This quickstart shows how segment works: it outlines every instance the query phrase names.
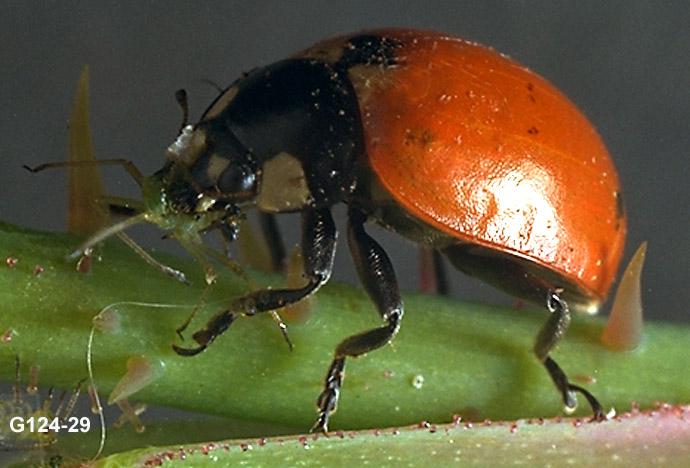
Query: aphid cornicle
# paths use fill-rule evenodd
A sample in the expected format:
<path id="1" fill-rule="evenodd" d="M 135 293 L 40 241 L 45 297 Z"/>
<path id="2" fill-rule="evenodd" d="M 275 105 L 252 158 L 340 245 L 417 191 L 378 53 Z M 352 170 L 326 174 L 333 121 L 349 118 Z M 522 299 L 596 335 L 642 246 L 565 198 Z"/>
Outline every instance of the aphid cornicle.
<path id="1" fill-rule="evenodd" d="M 141 220 L 157 223 L 179 238 L 190 234 L 176 231 L 184 218 L 195 217 L 199 230 L 221 226 L 230 238 L 235 236 L 237 214 L 252 206 L 266 214 L 300 212 L 302 221 L 302 250 L 307 283 L 303 288 L 258 290 L 235 300 L 193 336 L 197 348 L 174 348 L 181 355 L 199 354 L 240 316 L 270 311 L 300 301 L 316 291 L 331 278 L 337 233 L 330 209 L 339 202 L 348 205 L 348 243 L 362 284 L 376 306 L 383 322 L 381 326 L 344 339 L 337 347 L 318 401 L 317 430 L 327 430 L 330 415 L 336 410 L 346 360 L 385 346 L 397 334 L 404 312 L 392 264 L 382 247 L 364 230 L 370 220 L 445 255 L 459 270 L 483 279 L 518 296 L 545 305 L 551 314 L 536 340 L 534 351 L 552 378 L 568 411 L 575 409 L 577 391 L 585 396 L 598 420 L 604 417 L 601 405 L 587 390 L 571 383 L 549 354 L 569 326 L 571 307 L 595 312 L 612 283 L 623 251 L 626 221 L 616 170 L 597 132 L 575 106 L 548 81 L 499 53 L 478 44 L 434 32 L 410 30 L 378 30 L 326 40 L 287 59 L 250 71 L 223 91 L 194 126 L 186 126 L 168 151 L 168 162 L 156 175 L 142 181 L 148 206 L 139 208 Z M 182 242 L 196 247 L 196 240 Z"/>

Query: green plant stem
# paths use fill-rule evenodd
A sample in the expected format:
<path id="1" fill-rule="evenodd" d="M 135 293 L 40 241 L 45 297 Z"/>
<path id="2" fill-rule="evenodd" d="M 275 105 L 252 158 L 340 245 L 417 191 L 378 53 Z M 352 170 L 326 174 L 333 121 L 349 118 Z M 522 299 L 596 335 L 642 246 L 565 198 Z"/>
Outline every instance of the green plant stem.
<path id="1" fill-rule="evenodd" d="M 124 375 L 128 358 L 142 355 L 157 372 L 157 379 L 131 397 L 135 400 L 271 424 L 302 431 L 310 428 L 315 416 L 314 403 L 336 344 L 344 337 L 380 323 L 372 305 L 359 288 L 332 283 L 321 290 L 307 320 L 288 324 L 295 350 L 290 353 L 275 323 L 268 316 L 240 319 L 201 356 L 180 358 L 170 347 L 177 339 L 175 331 L 202 295 L 203 282 L 199 265 L 177 259 L 163 259 L 186 272 L 193 285 L 187 287 L 158 273 L 116 241 L 97 253 L 91 273 L 79 273 L 65 257 L 81 240 L 71 236 L 30 231 L 4 224 L 0 226 L 0 258 L 15 257 L 17 265 L 0 267 L 0 331 L 14 329 L 11 342 L 2 346 L 7 364 L 0 369 L 5 378 L 13 377 L 12 357 L 18 353 L 24 366 L 40 366 L 40 385 L 70 388 L 86 375 L 86 345 L 94 316 L 107 306 L 125 301 L 180 305 L 187 307 L 163 308 L 126 305 L 112 306 L 121 321 L 118 332 L 96 332 L 93 347 L 93 374 L 100 390 L 107 395 Z M 474 421 L 558 416 L 562 407 L 552 383 L 531 352 L 532 341 L 546 317 L 546 311 L 520 310 L 461 303 L 441 298 L 409 294 L 405 296 L 406 312 L 401 331 L 392 345 L 364 357 L 348 360 L 341 402 L 331 424 L 332 430 L 398 426 L 422 421 L 445 422 L 457 414 Z M 690 403 L 690 379 L 684 378 L 690 346 L 690 329 L 679 325 L 647 324 L 643 344 L 633 352 L 610 352 L 599 344 L 602 320 L 576 316 L 568 336 L 553 355 L 573 380 L 594 392 L 606 407 L 629 408 L 632 400 L 645 409 L 657 401 Z M 223 270 L 203 309 L 186 332 L 187 337 L 249 286 Z M 259 283 L 281 285 L 280 277 L 253 275 Z M 589 414 L 585 402 L 581 401 L 580 415 Z"/>
<path id="2" fill-rule="evenodd" d="M 337 467 L 370 465 L 384 467 L 411 466 L 558 466 L 599 467 L 614 464 L 622 466 L 644 466 L 687 467 L 690 462 L 690 407 L 667 407 L 644 413 L 633 412 L 615 420 L 602 423 L 590 423 L 570 420 L 556 421 L 520 421 L 511 423 L 427 425 L 392 430 L 348 432 L 328 436 L 316 435 L 230 441 L 138 450 L 105 458 L 98 466 L 104 467 L 127 466 L 157 466 L 165 462 L 165 466 L 246 466 L 259 467 L 290 466 Z"/>

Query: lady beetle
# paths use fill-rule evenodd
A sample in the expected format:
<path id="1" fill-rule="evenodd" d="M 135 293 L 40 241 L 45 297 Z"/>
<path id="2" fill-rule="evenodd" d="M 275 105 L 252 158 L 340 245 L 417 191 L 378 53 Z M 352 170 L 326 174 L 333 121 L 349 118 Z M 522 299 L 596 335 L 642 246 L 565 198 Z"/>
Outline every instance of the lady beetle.
<path id="1" fill-rule="evenodd" d="M 325 431 L 337 404 L 347 360 L 387 345 L 399 330 L 404 311 L 393 267 L 385 251 L 364 229 L 370 220 L 445 255 L 455 267 L 525 299 L 546 305 L 551 314 L 536 339 L 534 351 L 552 378 L 568 412 L 576 408 L 576 391 L 586 396 L 597 420 L 604 417 L 601 405 L 587 390 L 571 383 L 549 354 L 569 326 L 571 307 L 595 312 L 612 284 L 624 247 L 626 219 L 616 170 L 598 133 L 572 102 L 543 78 L 496 51 L 469 41 L 434 32 L 392 29 L 372 31 L 326 40 L 289 58 L 248 72 L 219 94 L 195 126 L 186 126 L 167 152 L 168 162 L 158 173 L 142 182 L 146 203 L 140 219 L 158 224 L 188 245 L 196 246 L 198 231 L 221 226 L 231 240 L 236 234 L 238 213 L 252 206 L 266 214 L 301 212 L 302 225 L 301 247 L 307 284 L 301 288 L 259 290 L 239 298 L 192 336 L 199 346 L 191 349 L 174 346 L 175 352 L 189 357 L 202 351 L 240 316 L 272 311 L 301 300 L 317 291 L 331 277 L 337 234 L 330 208 L 341 202 L 348 206 L 348 242 L 360 279 L 382 318 L 383 326 L 345 338 L 337 347 L 318 401 L 318 418 L 313 429 Z"/>

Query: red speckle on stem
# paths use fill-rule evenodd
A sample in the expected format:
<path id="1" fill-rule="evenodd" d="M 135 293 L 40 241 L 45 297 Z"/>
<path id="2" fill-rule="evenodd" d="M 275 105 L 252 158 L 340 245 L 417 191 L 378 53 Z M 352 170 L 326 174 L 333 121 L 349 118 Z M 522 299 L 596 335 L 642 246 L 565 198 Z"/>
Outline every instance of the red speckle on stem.
<path id="1" fill-rule="evenodd" d="M 15 257 L 10 256 L 6 257 L 6 265 L 10 268 L 14 268 L 17 264 L 19 260 Z"/>

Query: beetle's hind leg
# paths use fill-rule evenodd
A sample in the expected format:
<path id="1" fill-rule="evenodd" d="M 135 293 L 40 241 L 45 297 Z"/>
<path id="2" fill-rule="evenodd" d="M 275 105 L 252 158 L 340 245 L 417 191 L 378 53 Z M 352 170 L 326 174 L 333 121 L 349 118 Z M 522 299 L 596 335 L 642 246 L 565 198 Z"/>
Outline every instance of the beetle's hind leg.
<path id="1" fill-rule="evenodd" d="M 581 393 L 588 401 L 594 413 L 593 420 L 606 420 L 601 404 L 589 391 L 579 386 L 570 383 L 567 377 L 561 368 L 549 355 L 551 351 L 566 332 L 571 320 L 569 308 L 566 302 L 559 296 L 558 292 L 549 291 L 547 301 L 547 306 L 551 314 L 539 333 L 535 342 L 534 351 L 537 357 L 544 365 L 558 390 L 561 393 L 566 412 L 571 413 L 577 408 L 576 392 Z"/>
<path id="2" fill-rule="evenodd" d="M 325 378 L 324 389 L 317 399 L 319 417 L 311 430 L 327 432 L 330 415 L 335 412 L 342 384 L 346 357 L 356 357 L 381 347 L 388 343 L 397 334 L 403 314 L 403 307 L 393 267 L 387 255 L 381 246 L 365 232 L 363 225 L 367 218 L 361 211 L 350 207 L 349 216 L 348 241 L 361 283 L 376 306 L 385 323 L 383 326 L 348 337 L 337 346 L 333 360 Z"/>
<path id="3" fill-rule="evenodd" d="M 183 348 L 173 344 L 173 349 L 180 355 L 189 356 L 197 354 L 203 351 L 220 335 L 229 327 L 238 316 L 245 315 L 249 316 L 264 312 L 270 312 L 288 305 L 296 303 L 315 292 L 318 288 L 329 280 L 332 270 L 336 244 L 337 232 L 329 208 L 305 210 L 302 215 L 302 249 L 305 265 L 305 275 L 307 279 L 307 284 L 301 288 L 291 289 L 262 289 L 236 299 L 229 308 L 213 317 L 203 329 L 194 333 L 193 338 L 199 346 L 195 348 Z"/>

